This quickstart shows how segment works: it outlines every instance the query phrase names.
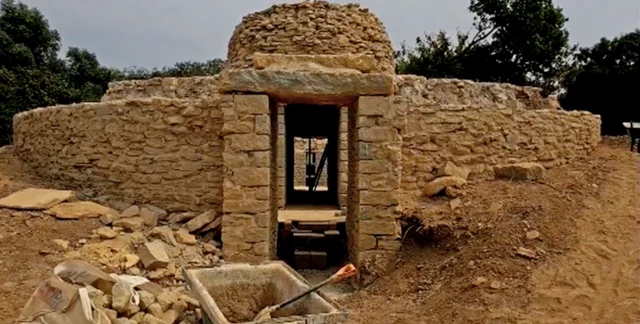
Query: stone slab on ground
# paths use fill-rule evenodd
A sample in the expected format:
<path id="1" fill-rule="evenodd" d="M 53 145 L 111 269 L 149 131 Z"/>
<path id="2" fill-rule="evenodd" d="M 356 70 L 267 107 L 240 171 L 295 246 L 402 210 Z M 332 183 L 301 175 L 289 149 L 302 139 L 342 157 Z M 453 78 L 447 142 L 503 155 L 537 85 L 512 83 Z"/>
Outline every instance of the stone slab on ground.
<path id="1" fill-rule="evenodd" d="M 546 170 L 541 164 L 537 163 L 518 163 L 514 164 L 504 165 L 499 165 L 494 167 L 494 172 L 497 178 L 505 178 L 517 180 L 527 180 L 534 181 L 539 180 L 543 178 Z"/>
<path id="2" fill-rule="evenodd" d="M 67 190 L 60 190 L 37 188 L 26 188 L 1 199 L 0 200 L 0 207 L 16 209 L 37 210 L 45 210 L 74 197 L 74 192 Z"/>
<path id="3" fill-rule="evenodd" d="M 85 201 L 73 202 L 61 203 L 46 210 L 45 213 L 53 216 L 59 219 L 73 219 L 96 218 L 106 215 L 118 215 L 118 212 L 112 209 L 93 202 Z"/>

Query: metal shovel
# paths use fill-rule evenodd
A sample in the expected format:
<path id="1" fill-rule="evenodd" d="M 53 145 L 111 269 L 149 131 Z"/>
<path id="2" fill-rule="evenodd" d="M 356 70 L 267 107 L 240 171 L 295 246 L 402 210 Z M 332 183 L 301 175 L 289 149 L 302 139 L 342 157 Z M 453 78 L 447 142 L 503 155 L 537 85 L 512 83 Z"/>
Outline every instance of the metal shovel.
<path id="1" fill-rule="evenodd" d="M 296 296 L 276 305 L 266 307 L 260 311 L 254 319 L 254 322 L 260 322 L 265 321 L 271 319 L 271 314 L 276 311 L 290 304 L 311 293 L 316 291 L 326 285 L 332 283 L 336 283 L 350 277 L 354 276 L 356 273 L 356 269 L 354 265 L 348 264 L 343 267 L 330 277 Z"/>

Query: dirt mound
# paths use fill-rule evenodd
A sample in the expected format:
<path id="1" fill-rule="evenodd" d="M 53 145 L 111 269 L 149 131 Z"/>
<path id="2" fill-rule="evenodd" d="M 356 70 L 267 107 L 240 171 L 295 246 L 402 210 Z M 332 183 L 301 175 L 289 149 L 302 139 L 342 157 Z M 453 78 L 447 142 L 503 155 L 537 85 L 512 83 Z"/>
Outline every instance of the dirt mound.
<path id="1" fill-rule="evenodd" d="M 638 156 L 627 152 L 620 141 L 605 141 L 592 156 L 548 171 L 543 182 L 514 182 L 499 180 L 470 183 L 462 205 L 453 212 L 448 200 L 434 201 L 423 205 L 408 214 L 414 223 L 409 222 L 402 253 L 393 272 L 345 301 L 354 323 L 563 323 L 579 320 L 581 324 L 609 322 L 630 323 L 638 316 L 638 214 Z"/>

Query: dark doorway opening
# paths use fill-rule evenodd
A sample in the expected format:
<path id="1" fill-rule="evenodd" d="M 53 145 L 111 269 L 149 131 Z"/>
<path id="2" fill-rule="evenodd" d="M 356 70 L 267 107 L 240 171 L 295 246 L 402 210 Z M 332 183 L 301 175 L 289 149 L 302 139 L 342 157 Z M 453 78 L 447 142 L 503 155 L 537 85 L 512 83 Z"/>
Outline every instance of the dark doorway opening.
<path id="1" fill-rule="evenodd" d="M 285 209 L 278 212 L 279 231 L 278 238 L 278 257 L 298 269 L 326 269 L 340 265 L 346 256 L 346 237 L 345 218 L 340 212 L 338 198 L 338 175 L 340 107 L 328 105 L 288 105 L 284 107 L 285 127 L 285 172 L 286 184 Z"/>
<path id="2" fill-rule="evenodd" d="M 338 207 L 338 146 L 339 108 L 335 106 L 297 105 L 286 105 L 285 110 L 286 164 L 286 207 L 305 205 Z"/>

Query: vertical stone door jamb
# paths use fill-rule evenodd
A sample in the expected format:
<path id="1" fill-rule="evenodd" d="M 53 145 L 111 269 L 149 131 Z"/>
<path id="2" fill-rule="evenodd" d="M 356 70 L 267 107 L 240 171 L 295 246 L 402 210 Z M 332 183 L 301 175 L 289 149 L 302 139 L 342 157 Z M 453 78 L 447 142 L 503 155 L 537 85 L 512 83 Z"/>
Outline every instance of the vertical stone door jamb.
<path id="1" fill-rule="evenodd" d="M 271 127 L 269 100 L 268 95 L 233 95 L 232 104 L 222 106 L 223 120 L 222 136 L 224 145 L 223 158 L 223 198 L 222 209 L 223 213 L 222 232 L 223 254 L 226 261 L 257 263 L 268 260 L 272 257 L 274 247 L 272 245 L 274 233 L 270 233 L 272 218 L 271 182 L 272 178 L 271 166 L 272 162 L 271 151 Z"/>
<path id="2" fill-rule="evenodd" d="M 392 97 L 365 96 L 360 97 L 357 104 L 358 156 L 358 193 L 359 197 L 358 220 L 358 264 L 361 274 L 361 280 L 365 285 L 369 281 L 374 279 L 375 275 L 384 272 L 390 263 L 394 260 L 401 245 L 400 239 L 401 231 L 398 218 L 399 196 L 401 176 L 401 154 L 402 140 L 400 131 L 394 121 L 397 117 L 395 107 L 392 103 Z"/>

